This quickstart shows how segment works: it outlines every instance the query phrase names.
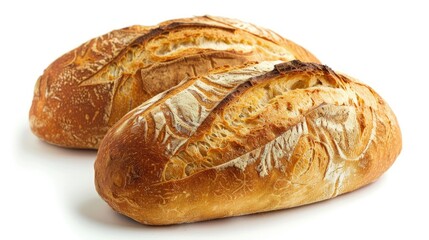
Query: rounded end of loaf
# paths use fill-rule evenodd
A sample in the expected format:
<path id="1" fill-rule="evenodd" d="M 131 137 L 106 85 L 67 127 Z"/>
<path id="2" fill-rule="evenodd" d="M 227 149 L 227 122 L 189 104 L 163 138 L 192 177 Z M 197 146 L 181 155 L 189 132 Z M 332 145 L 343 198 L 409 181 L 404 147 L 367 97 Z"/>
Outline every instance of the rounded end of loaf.
<path id="1" fill-rule="evenodd" d="M 374 143 L 368 149 L 369 154 L 368 154 L 360 161 L 361 169 L 359 179 L 353 181 L 349 181 L 349 186 L 346 192 L 349 192 L 376 181 L 392 166 L 398 157 L 402 149 L 402 135 L 400 127 L 396 117 L 393 111 L 385 100 L 370 87 L 353 78 L 348 78 L 355 83 L 356 89 L 362 89 L 361 86 L 367 89 L 367 93 L 374 96 L 376 104 L 376 131 L 373 138 Z"/>
<path id="2" fill-rule="evenodd" d="M 75 87 L 60 82 L 57 72 L 63 72 L 63 68 L 60 69 L 56 68 L 58 61 L 53 63 L 36 82 L 32 104 L 29 113 L 29 122 L 32 132 L 41 140 L 54 145 L 70 148 L 87 149 L 96 149 L 99 143 L 107 130 L 107 127 L 100 127 L 104 121 L 103 116 L 96 116 L 101 112 L 96 110 L 100 103 L 86 96 L 79 96 Z M 67 55 L 59 59 L 67 59 Z"/>
<path id="3" fill-rule="evenodd" d="M 120 52 L 122 48 L 140 32 L 144 32 L 146 28 L 138 26 L 132 26 L 119 30 L 115 30 L 108 34 L 95 38 L 64 54 L 49 65 L 38 79 L 35 85 L 32 103 L 29 114 L 29 121 L 32 132 L 42 140 L 54 145 L 70 148 L 96 149 L 108 128 L 107 123 L 109 119 L 110 101 L 112 97 L 113 85 L 108 78 L 99 82 L 87 84 L 84 82 L 94 75 L 108 62 Z"/>
<path id="4" fill-rule="evenodd" d="M 80 108 L 72 103 L 74 97 L 72 93 L 74 88 L 66 85 L 68 84 L 59 83 L 59 74 L 64 70 L 63 62 L 70 61 L 70 54 L 66 54 L 48 67 L 42 76 L 40 76 L 35 85 L 32 103 L 29 113 L 29 123 L 32 132 L 41 140 L 54 145 L 70 148 L 97 148 L 99 142 L 104 135 L 97 132 L 97 127 L 91 128 L 82 123 L 88 121 L 89 115 L 82 113 Z"/>
<path id="5" fill-rule="evenodd" d="M 162 208 L 162 199 L 166 193 L 161 189 L 153 189 L 145 175 L 150 175 L 151 167 L 143 167 L 142 161 L 149 159 L 155 160 L 152 154 L 144 152 L 137 152 L 137 145 L 130 146 L 129 141 L 133 142 L 136 141 L 136 136 L 127 136 L 124 138 L 113 138 L 111 131 L 100 144 L 96 160 L 94 164 L 95 177 L 94 181 L 96 190 L 105 202 L 115 211 L 143 224 L 150 225 L 162 225 L 173 224 L 176 219 L 167 219 L 164 214 L 159 210 Z M 127 153 L 121 152 L 123 148 L 128 148 Z M 141 190 L 136 189 L 141 188 Z"/>

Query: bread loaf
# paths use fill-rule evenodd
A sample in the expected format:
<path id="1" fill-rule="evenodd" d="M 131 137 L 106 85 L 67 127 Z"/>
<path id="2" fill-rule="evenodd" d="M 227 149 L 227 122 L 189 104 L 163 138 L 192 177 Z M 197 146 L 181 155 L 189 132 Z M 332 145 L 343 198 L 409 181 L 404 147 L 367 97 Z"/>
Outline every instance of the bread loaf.
<path id="1" fill-rule="evenodd" d="M 190 222 L 282 209 L 311 203 L 331 198 L 354 190 L 374 181 L 391 166 L 401 149 L 401 134 L 395 115 L 384 100 L 371 88 L 346 76 L 336 73 L 326 66 L 298 61 L 276 64 L 272 62 L 264 62 L 217 70 L 206 75 L 194 78 L 152 98 L 126 115 L 110 129 L 100 146 L 95 165 L 95 182 L 98 193 L 115 210 L 144 224 L 160 225 Z"/>
<path id="2" fill-rule="evenodd" d="M 47 142 L 65 147 L 78 148 L 97 148 L 100 141 L 110 127 L 129 111 L 155 95 L 166 90 L 191 77 L 206 73 L 212 69 L 226 65 L 233 66 L 252 61 L 290 60 L 297 59 L 313 62 L 319 62 L 314 56 L 301 47 L 269 30 L 235 20 L 216 17 L 205 16 L 194 18 L 171 20 L 152 27 L 134 26 L 114 31 L 89 41 L 59 58 L 50 65 L 36 83 L 30 114 L 30 126 L 35 135 Z"/>

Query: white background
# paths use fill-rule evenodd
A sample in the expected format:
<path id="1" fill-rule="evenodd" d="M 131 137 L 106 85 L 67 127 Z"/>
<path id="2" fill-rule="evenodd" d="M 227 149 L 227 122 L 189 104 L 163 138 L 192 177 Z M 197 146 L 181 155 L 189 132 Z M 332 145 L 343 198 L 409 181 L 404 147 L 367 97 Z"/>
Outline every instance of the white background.
<path id="1" fill-rule="evenodd" d="M 0 135 L 1 139 L 0 192 L 0 239 L 195 239 L 199 238 L 228 239 L 262 238 L 267 239 L 398 239 L 428 239 L 429 198 L 428 194 L 429 172 L 428 141 L 429 131 L 427 117 L 429 98 L 429 47 L 429 12 L 423 1 L 311 1 L 231 1 L 162 1 L 158 0 L 144 1 L 54 1 L 39 1 L 1 1 L 0 6 L 0 70 L 1 92 Z M 396 113 L 403 133 L 403 150 L 396 162 L 377 182 L 355 192 L 313 205 L 275 212 L 205 222 L 164 227 L 151 227 L 142 225 L 115 213 L 98 197 L 93 185 L 93 163 L 97 152 L 61 149 L 44 143 L 31 134 L 28 124 L 28 113 L 36 79 L 51 62 L 64 53 L 92 38 L 112 30 L 134 24 L 151 25 L 168 19 L 207 14 L 236 18 L 269 28 L 309 49 L 325 64 L 356 77 L 370 85 L 384 97 Z"/>

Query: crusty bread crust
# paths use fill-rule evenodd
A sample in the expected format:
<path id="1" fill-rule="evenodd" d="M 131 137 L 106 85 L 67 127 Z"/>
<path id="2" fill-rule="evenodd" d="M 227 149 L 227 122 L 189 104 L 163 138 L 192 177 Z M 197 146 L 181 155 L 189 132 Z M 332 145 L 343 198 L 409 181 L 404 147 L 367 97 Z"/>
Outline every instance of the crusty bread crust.
<path id="1" fill-rule="evenodd" d="M 209 70 L 227 65 L 231 66 L 240 65 L 250 61 L 277 60 L 287 61 L 295 59 L 312 62 L 319 62 L 313 55 L 301 47 L 269 30 L 235 20 L 217 17 L 204 16 L 185 19 L 171 20 L 152 27 L 134 26 L 114 31 L 93 39 L 64 55 L 52 63 L 38 80 L 35 87 L 33 100 L 30 112 L 30 125 L 32 130 L 39 138 L 50 143 L 70 148 L 97 148 L 108 129 L 129 111 L 155 95 L 170 88 L 191 77 L 207 73 Z"/>
<path id="2" fill-rule="evenodd" d="M 186 82 L 156 96 L 130 112 L 112 127 L 101 144 L 95 164 L 95 181 L 97 191 L 113 209 L 144 224 L 161 225 L 205 220 L 287 208 L 324 200 L 354 190 L 374 181 L 391 166 L 401 149 L 401 133 L 394 113 L 379 95 L 368 86 L 337 73 L 323 65 L 293 61 L 276 65 L 272 62 L 253 63 L 237 67 L 219 69 L 207 75 L 190 79 Z"/>

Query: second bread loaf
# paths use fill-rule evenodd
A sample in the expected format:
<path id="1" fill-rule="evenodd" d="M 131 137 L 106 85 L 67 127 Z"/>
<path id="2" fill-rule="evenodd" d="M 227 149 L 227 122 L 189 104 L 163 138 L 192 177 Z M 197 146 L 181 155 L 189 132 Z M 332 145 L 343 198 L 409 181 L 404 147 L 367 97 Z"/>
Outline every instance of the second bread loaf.
<path id="1" fill-rule="evenodd" d="M 269 30 L 235 20 L 217 17 L 204 16 L 192 18 L 171 20 L 152 27 L 134 26 L 114 31 L 89 41 L 59 58 L 50 65 L 36 83 L 33 100 L 29 116 L 31 129 L 39 138 L 50 143 L 70 148 L 97 148 L 108 129 L 129 111 L 155 95 L 170 88 L 191 77 L 207 73 L 209 70 L 227 65 L 231 66 L 240 65 L 250 61 L 277 60 L 287 61 L 297 59 L 304 61 L 319 62 L 313 55 L 301 47 Z"/>

